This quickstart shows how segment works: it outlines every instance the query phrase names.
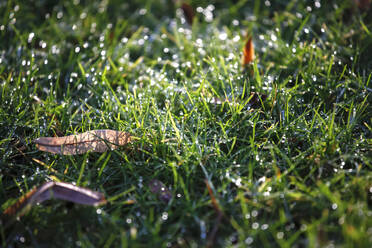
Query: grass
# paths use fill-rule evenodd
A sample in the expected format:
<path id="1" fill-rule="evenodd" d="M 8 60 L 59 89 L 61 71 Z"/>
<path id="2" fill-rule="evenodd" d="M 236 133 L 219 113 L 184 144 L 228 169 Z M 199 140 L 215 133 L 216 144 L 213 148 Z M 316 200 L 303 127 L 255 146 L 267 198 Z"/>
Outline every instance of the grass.
<path id="1" fill-rule="evenodd" d="M 0 226 L 1 247 L 41 247 L 46 246 L 81 247 L 202 247 L 370 247 L 372 243 L 372 153 L 371 110 L 372 50 L 372 13 L 358 10 L 350 0 L 334 1 L 256 1 L 215 1 L 214 6 L 191 1 L 193 8 L 201 6 L 192 26 L 186 23 L 181 11 L 172 1 L 155 1 L 139 0 L 129 3 L 121 1 L 34 1 L 30 3 L 16 0 L 0 1 L 0 206 L 2 211 L 33 187 L 50 180 L 72 182 L 104 193 L 109 203 L 98 208 L 82 206 L 54 200 L 35 206 L 10 227 Z M 136 137 L 136 141 L 116 151 L 71 156 L 53 155 L 38 151 L 31 140 L 43 136 L 60 136 L 89 130 L 106 128 L 130 132 Z M 253 35 L 257 58 L 249 70 L 243 70 L 240 63 L 246 32 Z M 148 183 L 153 179 L 161 180 L 171 191 L 174 197 L 167 205 L 149 190 Z M 229 100 L 219 104 L 213 103 L 216 98 Z"/>

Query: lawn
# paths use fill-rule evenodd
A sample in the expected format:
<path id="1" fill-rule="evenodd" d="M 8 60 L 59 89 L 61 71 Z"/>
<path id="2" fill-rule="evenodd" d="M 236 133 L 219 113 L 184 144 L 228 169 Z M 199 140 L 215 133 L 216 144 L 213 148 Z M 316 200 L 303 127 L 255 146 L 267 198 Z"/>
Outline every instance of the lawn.
<path id="1" fill-rule="evenodd" d="M 33 206 L 21 216 L 10 217 L 3 213 L 0 224 L 0 247 L 190 247 L 372 247 L 372 7 L 362 1 L 345 0 L 335 1 L 275 1 L 245 0 L 195 1 L 145 0 L 127 1 L 111 0 L 97 1 L 9 0 L 0 2 L 0 213 L 4 211 L 32 189 L 50 181 L 70 183 L 103 193 L 108 203 L 94 207 L 53 199 Z M 40 137 L 66 136 L 98 129 L 110 129 L 131 133 L 132 141 L 116 150 L 70 155 L 54 154 L 38 150 L 33 141 Z M 243 48 L 248 37 L 252 38 L 255 50 L 255 60 L 242 67 Z M 166 198 L 154 192 L 152 185 L 156 179 L 169 194 Z"/>

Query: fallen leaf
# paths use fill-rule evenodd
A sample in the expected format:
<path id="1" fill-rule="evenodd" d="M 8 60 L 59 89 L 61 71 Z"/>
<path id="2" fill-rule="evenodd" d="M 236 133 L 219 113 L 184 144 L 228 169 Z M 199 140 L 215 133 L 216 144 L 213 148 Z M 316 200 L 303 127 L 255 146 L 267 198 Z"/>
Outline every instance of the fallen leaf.
<path id="1" fill-rule="evenodd" d="M 246 42 L 244 47 L 243 50 L 242 64 L 243 66 L 244 67 L 253 61 L 255 57 L 254 50 L 254 45 L 252 41 L 252 37 L 250 37 Z"/>
<path id="2" fill-rule="evenodd" d="M 35 140 L 36 146 L 39 150 L 54 153 L 66 155 L 82 154 L 89 151 L 96 152 L 104 152 L 110 149 L 116 149 L 120 146 L 122 146 L 130 142 L 132 136 L 128 133 L 119 131 L 111 130 L 94 130 L 79 134 L 62 137 L 41 137 Z"/>
<path id="3" fill-rule="evenodd" d="M 17 215 L 19 216 L 23 214 L 33 205 L 39 203 L 52 198 L 64 200 L 69 201 L 80 204 L 86 205 L 90 205 L 95 206 L 106 203 L 105 198 L 103 194 L 89 189 L 76 186 L 68 183 L 60 182 L 48 182 L 38 188 L 34 188 L 21 198 L 14 204 L 9 207 L 4 211 L 4 215 L 12 216 Z"/>
<path id="4" fill-rule="evenodd" d="M 162 201 L 167 203 L 171 200 L 172 196 L 172 195 L 168 188 L 160 181 L 156 179 L 154 179 L 149 182 L 149 187 L 151 192 L 157 195 Z"/>
<path id="5" fill-rule="evenodd" d="M 193 9 L 190 5 L 186 3 L 182 3 L 181 8 L 183 11 L 185 18 L 188 23 L 188 24 L 192 25 L 195 14 Z"/>

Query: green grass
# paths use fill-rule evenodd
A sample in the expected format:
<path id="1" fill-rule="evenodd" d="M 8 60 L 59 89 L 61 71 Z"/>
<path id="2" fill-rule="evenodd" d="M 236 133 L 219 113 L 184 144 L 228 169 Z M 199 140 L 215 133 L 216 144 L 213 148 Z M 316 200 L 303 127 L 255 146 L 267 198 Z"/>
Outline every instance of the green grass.
<path id="1" fill-rule="evenodd" d="M 34 186 L 53 180 L 69 182 L 103 192 L 109 203 L 98 208 L 82 206 L 54 200 L 36 206 L 9 227 L 0 224 L 1 247 L 41 247 L 46 246 L 81 247 L 196 247 L 210 245 L 216 247 L 370 247 L 372 243 L 372 122 L 372 59 L 372 13 L 359 11 L 350 0 L 321 2 L 321 8 L 316 7 L 313 1 L 271 1 L 271 6 L 266 6 L 263 1 L 214 1 L 213 20 L 205 18 L 212 9 L 195 1 L 190 4 L 195 8 L 204 7 L 204 14 L 198 12 L 192 26 L 185 23 L 182 14 L 172 1 L 84 1 L 31 1 L 0 1 L 0 207 L 2 211 Z M 43 136 L 60 136 L 90 130 L 107 128 L 129 132 L 139 139 L 116 151 L 71 156 L 53 155 L 38 151 L 31 140 Z M 251 70 L 243 71 L 240 62 L 246 32 L 253 35 L 257 58 Z M 171 191 L 174 197 L 167 205 L 149 190 L 148 183 L 153 179 L 161 180 Z M 208 183 L 223 215 L 220 222 L 207 187 Z M 268 96 L 252 105 L 249 101 L 250 92 Z M 221 105 L 210 103 L 213 98 L 230 99 Z M 213 241 L 213 231 L 216 227 L 217 232 Z M 54 170 L 47 169 L 38 160 Z"/>

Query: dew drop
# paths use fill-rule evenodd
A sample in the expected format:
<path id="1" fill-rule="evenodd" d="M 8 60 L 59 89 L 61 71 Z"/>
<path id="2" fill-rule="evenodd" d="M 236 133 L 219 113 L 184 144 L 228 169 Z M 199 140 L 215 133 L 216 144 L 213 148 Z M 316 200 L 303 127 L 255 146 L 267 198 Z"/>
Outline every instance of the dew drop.
<path id="1" fill-rule="evenodd" d="M 270 39 L 271 37 L 271 40 L 275 42 L 276 40 L 277 42 L 277 38 L 275 34 L 271 34 Z"/>
<path id="2" fill-rule="evenodd" d="M 254 229 L 258 229 L 259 227 L 259 223 L 255 222 L 252 224 L 252 228 Z"/>
<path id="3" fill-rule="evenodd" d="M 57 19 L 61 19 L 63 16 L 63 11 L 62 13 L 61 11 L 57 13 Z"/>
<path id="4" fill-rule="evenodd" d="M 29 34 L 28 38 L 27 42 L 28 40 L 28 43 L 31 43 L 35 35 L 33 32 Z"/>
<path id="5" fill-rule="evenodd" d="M 284 235 L 284 233 L 282 232 L 278 232 L 276 236 L 277 236 L 278 239 L 283 239 Z"/>
<path id="6" fill-rule="evenodd" d="M 227 33 L 222 33 L 220 34 L 219 35 L 219 39 L 223 41 L 225 41 L 227 38 Z"/>
<path id="7" fill-rule="evenodd" d="M 245 239 L 245 243 L 248 245 L 252 244 L 254 240 L 253 239 L 252 237 L 249 237 Z"/>
<path id="8" fill-rule="evenodd" d="M 253 210 L 251 214 L 252 214 L 252 217 L 257 217 L 258 215 L 258 211 L 257 210 Z"/>
<path id="9" fill-rule="evenodd" d="M 162 220 L 166 221 L 168 218 L 168 213 L 167 212 L 163 212 L 162 214 L 162 218 L 161 216 Z"/>

